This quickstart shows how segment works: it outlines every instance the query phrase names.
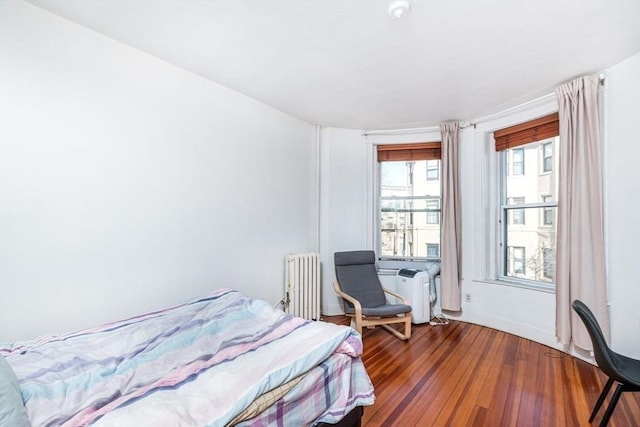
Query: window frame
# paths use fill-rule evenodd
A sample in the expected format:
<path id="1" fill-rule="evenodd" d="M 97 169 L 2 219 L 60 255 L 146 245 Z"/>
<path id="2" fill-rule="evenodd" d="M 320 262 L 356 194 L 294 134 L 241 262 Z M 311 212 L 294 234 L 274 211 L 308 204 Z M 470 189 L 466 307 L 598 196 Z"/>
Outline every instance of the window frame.
<path id="1" fill-rule="evenodd" d="M 404 132 L 400 133 L 392 132 L 365 134 L 365 142 L 367 146 L 367 194 L 365 204 L 367 213 L 365 246 L 376 251 L 378 268 L 381 274 L 394 274 L 399 268 L 409 268 L 424 269 L 427 261 L 432 262 L 441 260 L 438 258 L 417 258 L 411 261 L 401 257 L 389 259 L 380 256 L 381 238 L 380 230 L 381 218 L 380 193 L 380 172 L 378 154 L 378 146 L 383 145 L 408 145 L 413 144 L 417 141 L 440 141 L 441 136 L 439 127 L 434 127 L 412 132 Z"/>
<path id="2" fill-rule="evenodd" d="M 486 194 L 493 194 L 495 215 L 489 215 L 487 219 L 494 221 L 495 227 L 490 229 L 486 237 L 485 246 L 493 255 L 486 257 L 485 277 L 502 285 L 519 287 L 551 293 L 555 293 L 555 282 L 548 282 L 523 278 L 507 276 L 508 254 L 507 228 L 509 224 L 508 209 L 521 209 L 553 207 L 557 208 L 557 201 L 549 203 L 525 203 L 521 205 L 508 205 L 507 192 L 507 180 L 513 170 L 511 164 L 513 160 L 505 148 L 520 148 L 525 149 L 529 142 L 542 143 L 550 137 L 545 137 L 525 143 L 516 143 L 516 145 L 503 145 L 502 151 L 497 151 L 498 142 L 495 138 L 495 133 L 510 126 L 517 128 L 530 122 L 541 121 L 549 122 L 548 118 L 553 116 L 557 117 L 557 113 L 551 110 L 551 114 L 543 113 L 532 119 L 532 115 L 527 116 L 521 115 L 521 120 L 515 119 L 509 122 L 495 125 L 479 130 L 483 133 L 488 149 L 488 169 L 492 172 L 489 176 L 489 182 L 493 182 L 497 191 L 490 191 Z M 491 242 L 492 235 L 495 240 Z M 488 199 L 490 204 L 492 199 Z"/>

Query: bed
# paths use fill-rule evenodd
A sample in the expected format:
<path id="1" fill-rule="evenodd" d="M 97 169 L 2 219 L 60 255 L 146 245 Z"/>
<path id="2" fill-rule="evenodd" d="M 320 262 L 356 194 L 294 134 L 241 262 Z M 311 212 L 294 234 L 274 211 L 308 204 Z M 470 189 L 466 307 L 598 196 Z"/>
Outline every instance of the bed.
<path id="1" fill-rule="evenodd" d="M 232 289 L 220 289 L 205 297 L 192 300 L 180 305 L 94 328 L 22 342 L 0 343 L 0 353 L 15 375 L 26 413 L 33 426 L 250 426 L 359 425 L 363 407 L 374 403 L 373 388 L 360 358 L 362 347 L 361 337 L 351 328 L 321 322 L 307 321 L 274 309 L 266 302 L 249 298 Z M 8 383 L 8 375 L 2 374 L 1 381 Z"/>

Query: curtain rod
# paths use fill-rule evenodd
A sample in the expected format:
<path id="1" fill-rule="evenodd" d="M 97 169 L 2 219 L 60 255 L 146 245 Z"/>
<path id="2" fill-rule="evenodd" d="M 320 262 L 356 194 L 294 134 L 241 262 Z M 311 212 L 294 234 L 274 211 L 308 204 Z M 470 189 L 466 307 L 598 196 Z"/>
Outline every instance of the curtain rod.
<path id="1" fill-rule="evenodd" d="M 501 117 L 513 111 L 518 110 L 532 104 L 538 103 L 547 99 L 555 96 L 554 92 L 540 97 L 523 103 L 506 109 L 499 112 L 484 116 L 473 120 L 461 122 L 461 128 L 473 127 L 477 124 L 492 120 L 496 118 Z"/>
<path id="2" fill-rule="evenodd" d="M 472 120 L 464 121 L 460 121 L 460 128 L 463 129 L 470 127 L 475 127 L 476 124 L 488 121 L 531 104 L 540 102 L 548 98 L 555 96 L 555 93 L 550 93 L 533 100 L 528 101 L 502 111 Z M 408 128 L 402 129 L 376 130 L 364 131 L 362 136 L 377 135 L 392 135 L 410 133 L 421 132 L 440 131 L 440 126 L 430 126 L 428 127 Z M 602 71 L 597 75 L 601 86 L 604 86 L 606 78 L 606 71 Z"/>
<path id="3" fill-rule="evenodd" d="M 499 112 L 478 118 L 474 120 L 461 122 L 460 128 L 463 129 L 469 127 L 475 127 L 479 123 L 485 122 L 502 116 L 516 110 L 520 109 L 529 105 L 541 102 L 549 98 L 555 97 L 555 92 L 553 92 L 542 96 L 538 98 L 526 102 Z M 606 72 L 603 71 L 598 74 L 599 83 L 603 87 L 606 79 Z"/>
<path id="4" fill-rule="evenodd" d="M 493 114 L 488 115 L 472 120 L 464 121 L 460 121 L 460 128 L 463 129 L 496 118 L 513 111 L 544 100 L 555 95 L 551 93 L 541 97 L 528 101 Z M 410 133 L 422 131 L 422 132 L 431 131 L 440 131 L 440 126 L 430 126 L 430 127 L 389 130 L 379 130 L 365 131 L 362 136 L 375 135 L 383 135 L 387 134 L 391 135 L 396 134 Z"/>
<path id="5" fill-rule="evenodd" d="M 438 131 L 440 130 L 439 126 L 428 126 L 430 127 L 408 128 L 400 129 L 378 130 L 371 130 L 363 132 L 363 136 L 374 135 L 399 134 L 410 133 L 423 132 Z"/>

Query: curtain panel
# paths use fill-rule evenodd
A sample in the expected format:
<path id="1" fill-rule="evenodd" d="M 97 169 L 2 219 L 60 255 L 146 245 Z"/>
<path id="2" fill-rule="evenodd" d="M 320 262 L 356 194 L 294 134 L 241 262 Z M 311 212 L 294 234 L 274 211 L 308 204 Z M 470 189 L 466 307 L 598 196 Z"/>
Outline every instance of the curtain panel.
<path id="1" fill-rule="evenodd" d="M 461 270 L 461 211 L 459 173 L 459 133 L 460 127 L 459 123 L 442 123 L 440 127 L 442 139 L 442 214 L 441 237 L 441 309 L 455 311 L 461 311 L 461 290 L 460 286 Z"/>
<path id="2" fill-rule="evenodd" d="M 599 79 L 596 75 L 579 78 L 556 89 L 559 108 L 559 181 L 556 274 L 556 334 L 560 342 L 566 345 L 570 343 L 587 350 L 592 350 L 591 340 L 578 316 L 571 308 L 572 301 L 578 299 L 584 302 L 595 314 L 607 339 L 609 338 L 609 319 L 607 307 L 602 186 L 602 163 L 598 108 L 598 95 Z"/>

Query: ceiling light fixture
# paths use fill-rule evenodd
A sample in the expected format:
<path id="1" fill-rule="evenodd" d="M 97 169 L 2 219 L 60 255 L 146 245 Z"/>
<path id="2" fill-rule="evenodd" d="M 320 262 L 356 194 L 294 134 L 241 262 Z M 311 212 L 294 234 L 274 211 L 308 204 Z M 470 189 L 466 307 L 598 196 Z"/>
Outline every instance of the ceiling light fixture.
<path id="1" fill-rule="evenodd" d="M 391 2 L 388 9 L 388 13 L 391 17 L 396 18 L 400 18 L 405 15 L 410 11 L 410 5 L 408 1 L 404 0 L 396 0 Z"/>

